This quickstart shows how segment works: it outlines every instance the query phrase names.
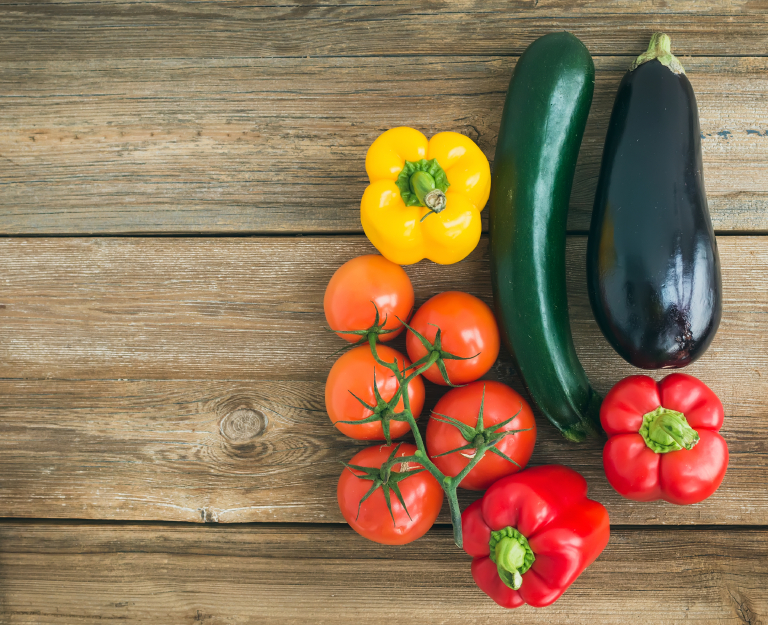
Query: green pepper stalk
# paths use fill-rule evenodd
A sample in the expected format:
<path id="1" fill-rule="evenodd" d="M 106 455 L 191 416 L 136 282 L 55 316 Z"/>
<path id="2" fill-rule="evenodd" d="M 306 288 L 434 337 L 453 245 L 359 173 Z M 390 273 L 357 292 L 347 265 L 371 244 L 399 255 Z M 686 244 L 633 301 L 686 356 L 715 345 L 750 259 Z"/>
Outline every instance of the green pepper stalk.
<path id="1" fill-rule="evenodd" d="M 689 425 L 683 413 L 668 409 L 660 406 L 653 411 L 645 414 L 639 432 L 650 449 L 657 453 L 667 453 L 671 451 L 678 451 L 683 449 L 690 450 L 700 441 L 699 433 Z"/>
<path id="2" fill-rule="evenodd" d="M 522 575 L 529 570 L 535 560 L 535 556 L 529 545 L 527 538 L 516 529 L 508 526 L 500 530 L 491 532 L 491 538 L 489 542 L 490 558 L 497 566 L 497 571 L 503 583 L 514 590 L 518 590 L 522 584 Z"/>

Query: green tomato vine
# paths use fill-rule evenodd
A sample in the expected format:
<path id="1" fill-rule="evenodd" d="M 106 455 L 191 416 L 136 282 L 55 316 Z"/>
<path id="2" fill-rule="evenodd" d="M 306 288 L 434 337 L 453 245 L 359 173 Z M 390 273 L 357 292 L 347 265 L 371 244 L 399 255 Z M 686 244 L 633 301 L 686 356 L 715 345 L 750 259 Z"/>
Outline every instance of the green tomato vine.
<path id="1" fill-rule="evenodd" d="M 518 466 L 516 462 L 498 449 L 497 445 L 504 437 L 526 431 L 528 429 L 506 430 L 502 429 L 519 415 L 519 411 L 506 420 L 487 429 L 483 426 L 484 392 L 477 419 L 477 425 L 473 428 L 454 418 L 434 413 L 437 420 L 450 424 L 459 429 L 467 444 L 440 455 L 472 449 L 476 451 L 470 461 L 457 476 L 449 476 L 442 473 L 429 457 L 424 441 L 412 412 L 408 392 L 408 384 L 435 364 L 447 385 L 456 388 L 450 381 L 445 365 L 445 360 L 467 360 L 475 357 L 460 357 L 442 349 L 441 328 L 437 329 L 435 340 L 431 342 L 405 322 L 398 318 L 401 324 L 419 340 L 427 351 L 424 356 L 406 368 L 405 363 L 386 362 L 379 357 L 377 350 L 378 335 L 390 331 L 382 331 L 387 319 L 380 323 L 378 307 L 372 302 L 376 310 L 374 325 L 365 330 L 333 331 L 344 334 L 353 334 L 361 337 L 355 345 L 368 341 L 374 359 L 379 365 L 392 371 L 398 383 L 398 389 L 392 398 L 386 402 L 379 393 L 374 373 L 374 390 L 376 405 L 370 405 L 353 394 L 355 398 L 372 413 L 368 418 L 354 421 L 339 421 L 339 423 L 360 424 L 380 421 L 387 445 L 391 445 L 390 428 L 391 421 L 404 421 L 409 424 L 417 450 L 412 456 L 397 457 L 398 445 L 381 468 L 365 467 L 343 463 L 346 468 L 352 470 L 356 477 L 373 482 L 371 488 L 360 501 L 358 512 L 362 503 L 378 489 L 382 489 L 387 507 L 394 522 L 391 506 L 391 493 L 395 495 L 410 518 L 399 489 L 399 482 L 426 469 L 440 484 L 448 501 L 455 544 L 461 548 L 463 543 L 460 508 L 457 493 L 458 485 L 482 459 L 486 452 L 491 452 Z M 410 462 L 423 467 L 399 472 L 392 470 L 396 464 L 407 466 Z M 402 397 L 403 409 L 396 413 L 396 407 Z"/>

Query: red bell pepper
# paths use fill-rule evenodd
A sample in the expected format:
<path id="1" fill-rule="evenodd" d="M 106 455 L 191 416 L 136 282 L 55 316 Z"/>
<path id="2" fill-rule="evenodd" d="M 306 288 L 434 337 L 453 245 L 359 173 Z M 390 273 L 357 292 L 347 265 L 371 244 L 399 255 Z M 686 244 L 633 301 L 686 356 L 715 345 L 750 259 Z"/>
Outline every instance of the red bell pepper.
<path id="1" fill-rule="evenodd" d="M 676 504 L 690 504 L 700 502 L 714 493 L 723 480 L 728 464 L 728 446 L 718 432 L 722 425 L 724 413 L 722 404 L 713 391 L 695 377 L 681 373 L 672 373 L 657 384 L 652 378 L 642 375 L 630 376 L 616 384 L 609 392 L 602 403 L 600 415 L 602 425 L 609 437 L 603 451 L 603 462 L 607 479 L 616 491 L 626 498 L 638 501 L 664 500 Z"/>
<path id="2" fill-rule="evenodd" d="M 502 607 L 515 608 L 526 603 L 535 607 L 547 606 L 556 601 L 586 567 L 596 559 L 608 543 L 610 531 L 608 512 L 601 504 L 586 497 L 587 489 L 586 479 L 571 469 L 558 464 L 527 469 L 498 481 L 488 489 L 483 498 L 470 505 L 462 515 L 463 549 L 474 557 L 471 568 L 474 580 L 481 589 Z"/>

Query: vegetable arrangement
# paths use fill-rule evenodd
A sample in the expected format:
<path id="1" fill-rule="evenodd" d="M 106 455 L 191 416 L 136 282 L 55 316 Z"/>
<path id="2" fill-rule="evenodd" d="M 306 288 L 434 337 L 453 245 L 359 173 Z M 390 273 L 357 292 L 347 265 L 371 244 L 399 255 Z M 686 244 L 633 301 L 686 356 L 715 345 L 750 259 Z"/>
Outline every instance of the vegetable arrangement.
<path id="1" fill-rule="evenodd" d="M 357 464 L 352 458 L 339 483 L 339 502 L 343 513 L 352 527 L 368 538 L 389 544 L 399 532 L 395 501 L 402 507 L 399 513 L 413 519 L 401 488 L 412 477 L 427 471 L 448 500 L 457 547 L 462 545 L 461 519 L 456 490 L 467 477 L 470 485 L 482 482 L 488 474 L 501 471 L 497 465 L 488 463 L 474 471 L 488 451 L 509 464 L 500 473 L 508 475 L 523 467 L 530 456 L 535 438 L 535 426 L 530 409 L 522 398 L 509 388 L 507 396 L 518 400 L 511 404 L 498 405 L 497 399 L 502 393 L 499 383 L 483 383 L 480 398 L 468 393 L 469 387 L 456 388 L 443 398 L 445 412 L 453 412 L 453 406 L 471 407 L 472 414 L 436 415 L 443 425 L 455 429 L 460 439 L 441 430 L 433 430 L 425 443 L 416 423 L 424 403 L 424 387 L 421 375 L 428 374 L 440 384 L 454 386 L 447 366 L 469 383 L 486 373 L 497 357 L 499 346 L 498 328 L 488 306 L 469 294 L 451 292 L 443 293 L 426 302 L 415 314 L 413 320 L 432 336 L 431 340 L 403 319 L 396 319 L 416 342 L 407 343 L 413 362 L 389 347 L 377 343 L 384 324 L 374 300 L 379 293 L 369 291 L 374 297 L 368 304 L 375 322 L 367 328 L 330 328 L 338 333 L 361 337 L 369 344 L 358 346 L 340 357 L 333 366 L 326 383 L 326 408 L 333 423 L 344 434 L 360 440 L 384 439 L 390 448 L 386 455 L 369 450 Z M 379 505 L 384 500 L 394 528 L 376 532 L 359 524 L 359 515 Z M 336 273 L 329 284 L 336 293 L 354 293 L 354 276 L 344 265 Z M 392 440 L 410 431 L 414 435 L 415 447 L 392 446 Z M 522 432 L 531 433 L 518 445 L 500 445 L 505 439 Z M 449 345 L 464 353 L 478 348 L 491 352 L 490 360 L 479 351 L 464 356 L 446 350 Z M 354 524 L 347 516 L 351 499 L 358 505 Z M 370 481 L 361 497 L 357 497 L 359 488 L 350 486 L 362 480 Z M 485 387 L 489 385 L 489 417 L 485 414 Z M 424 533 L 404 530 L 408 542 Z M 512 452 L 521 462 L 507 455 L 504 450 Z M 445 447 L 452 442 L 460 443 L 454 448 Z M 442 326 L 431 325 L 433 320 L 442 322 Z M 350 306 L 354 306 L 354 297 L 349 297 Z M 458 455 L 457 459 L 446 459 L 450 455 Z M 378 445 L 370 450 L 384 450 Z"/>
<path id="2" fill-rule="evenodd" d="M 725 478 L 729 449 L 720 434 L 724 408 L 712 390 L 691 376 L 675 372 L 659 382 L 638 374 L 618 382 L 603 399 L 592 387 L 575 352 L 569 324 L 565 277 L 566 220 L 572 181 L 592 97 L 595 70 L 589 52 L 575 36 L 560 31 L 537 39 L 519 59 L 509 87 L 500 126 L 493 179 L 486 158 L 471 139 L 446 131 L 429 139 L 413 128 L 393 128 L 375 139 L 365 162 L 370 183 L 361 200 L 361 220 L 366 234 L 383 256 L 369 255 L 352 259 L 336 271 L 325 292 L 324 307 L 330 330 L 354 345 L 333 364 L 326 385 L 326 409 L 334 426 L 353 439 L 383 441 L 360 451 L 345 464 L 336 489 L 341 513 L 356 533 L 382 544 L 405 544 L 427 533 L 447 498 L 456 544 L 473 557 L 471 570 L 478 587 L 503 607 L 545 606 L 555 602 L 607 545 L 610 533 L 608 511 L 587 496 L 587 481 L 573 470 L 557 464 L 526 469 L 536 441 L 536 423 L 530 406 L 518 393 L 500 382 L 479 380 L 495 363 L 502 338 L 513 354 L 530 395 L 549 421 L 571 442 L 606 433 L 602 464 L 608 481 L 621 496 L 637 501 L 661 500 L 682 505 L 698 503 L 713 494 Z M 602 332 L 622 357 L 641 368 L 682 367 L 699 357 L 711 342 L 721 316 L 719 261 L 702 182 L 698 117 L 693 91 L 665 36 L 658 33 L 621 83 L 608 132 L 589 239 L 588 266 L 590 300 Z M 413 315 L 414 289 L 401 266 L 427 258 L 444 265 L 458 262 L 473 250 L 480 237 L 480 213 L 490 196 L 490 270 L 495 312 L 473 295 L 449 290 L 431 297 Z M 417 423 L 425 404 L 424 380 L 449 388 L 430 413 L 424 436 Z M 461 514 L 457 488 L 487 491 Z M 404 332 L 407 356 L 383 344 Z M 392 442 L 411 433 L 414 443 Z"/>
<path id="3" fill-rule="evenodd" d="M 349 335 L 369 344 L 356 346 L 335 361 L 326 383 L 326 407 L 331 420 L 342 433 L 359 440 L 385 440 L 385 444 L 365 448 L 347 462 L 337 485 L 337 498 L 343 517 L 358 534 L 382 544 L 402 545 L 421 537 L 435 523 L 445 496 L 448 500 L 455 542 L 473 556 L 472 573 L 479 587 L 500 605 L 513 608 L 526 602 L 539 607 L 552 604 L 607 545 L 609 534 L 608 513 L 602 505 L 586 498 L 586 481 L 571 469 L 555 465 L 525 470 L 536 440 L 536 425 L 531 408 L 519 394 L 500 382 L 478 380 L 492 365 L 499 352 L 499 331 L 489 306 L 467 293 L 447 292 L 436 295 L 423 304 L 411 319 L 396 317 L 399 327 L 388 327 L 389 318 L 382 318 L 376 302 L 392 284 L 384 279 L 376 286 L 361 284 L 358 288 L 371 296 L 369 316 L 361 312 L 347 316 L 372 321 L 368 328 L 330 328 L 338 334 Z M 359 276 L 349 265 L 372 265 L 368 257 L 359 257 L 341 267 L 331 279 L 326 293 L 327 311 L 336 312 L 357 305 L 355 283 Z M 423 375 L 436 384 L 452 387 L 438 402 L 427 425 L 426 441 L 416 423 L 424 403 Z M 484 497 L 461 514 L 457 497 L 457 489 L 488 490 Z M 410 359 L 378 341 L 404 328 L 407 332 L 406 344 Z M 381 258 L 376 262 L 386 276 L 398 273 Z M 416 444 L 391 442 L 410 431 Z M 398 285 L 403 294 L 412 293 L 411 283 Z"/>

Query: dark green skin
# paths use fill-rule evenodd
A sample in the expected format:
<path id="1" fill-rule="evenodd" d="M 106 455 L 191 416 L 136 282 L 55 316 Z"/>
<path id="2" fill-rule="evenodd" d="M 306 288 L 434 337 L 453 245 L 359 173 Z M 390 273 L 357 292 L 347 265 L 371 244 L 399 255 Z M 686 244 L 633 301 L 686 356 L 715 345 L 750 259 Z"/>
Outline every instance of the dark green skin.
<path id="1" fill-rule="evenodd" d="M 588 434 L 600 431 L 599 410 L 602 399 L 591 386 L 575 352 L 569 321 L 565 273 L 566 224 L 570 194 L 577 158 L 593 94 L 594 67 L 590 54 L 578 38 L 566 31 L 542 36 L 529 46 L 518 61 L 508 90 L 498 138 L 490 199 L 490 257 L 495 310 L 505 343 L 515 357 L 519 371 L 534 402 L 567 439 L 581 442 Z"/>

